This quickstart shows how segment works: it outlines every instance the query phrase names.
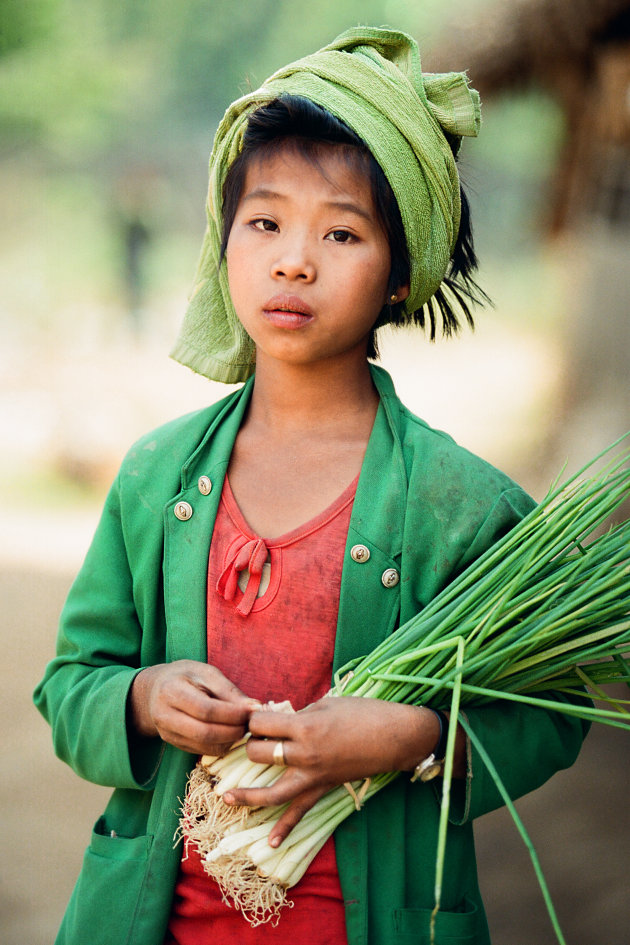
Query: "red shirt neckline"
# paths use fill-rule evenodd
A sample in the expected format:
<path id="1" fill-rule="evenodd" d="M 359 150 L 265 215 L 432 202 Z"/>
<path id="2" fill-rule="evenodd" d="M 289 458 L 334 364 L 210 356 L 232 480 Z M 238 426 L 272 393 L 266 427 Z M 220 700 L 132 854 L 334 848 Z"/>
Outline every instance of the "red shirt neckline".
<path id="1" fill-rule="evenodd" d="M 284 534 L 272 539 L 262 538 L 269 549 L 285 547 L 307 536 L 325 525 L 353 501 L 359 478 L 358 474 L 336 500 L 320 513 L 302 525 Z M 236 528 L 251 540 L 263 537 L 252 530 L 242 514 L 232 491 L 228 476 L 226 475 L 223 488 L 222 499 L 226 509 Z"/>

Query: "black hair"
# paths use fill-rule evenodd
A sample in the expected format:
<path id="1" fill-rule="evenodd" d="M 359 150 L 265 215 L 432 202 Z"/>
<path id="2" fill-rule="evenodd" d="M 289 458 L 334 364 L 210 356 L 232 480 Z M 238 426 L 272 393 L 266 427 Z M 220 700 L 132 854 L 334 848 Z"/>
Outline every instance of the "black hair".
<path id="1" fill-rule="evenodd" d="M 321 169 L 319 159 L 323 147 L 331 144 L 338 145 L 340 156 L 368 175 L 378 221 L 384 232 L 390 248 L 391 266 L 387 289 L 388 298 L 410 281 L 410 261 L 404 228 L 396 197 L 382 169 L 363 140 L 342 121 L 320 106 L 301 96 L 284 94 L 250 114 L 243 138 L 242 150 L 229 169 L 223 188 L 223 222 L 220 260 L 224 258 L 231 229 L 244 186 L 247 170 L 252 160 L 261 154 L 277 153 L 289 143 L 302 155 Z M 422 307 L 411 313 L 404 312 L 404 303 L 387 304 L 381 312 L 369 338 L 368 357 L 377 358 L 376 328 L 385 323 L 400 326 L 412 323 L 425 329 L 428 323 L 430 341 L 436 340 L 436 317 L 441 316 L 443 335 L 450 336 L 458 332 L 461 327 L 457 309 L 463 314 L 469 326 L 475 328 L 470 303 L 481 304 L 490 301 L 471 276 L 479 266 L 474 247 L 468 199 L 460 183 L 461 215 L 458 236 L 445 278 L 436 292 Z M 450 146 L 455 156 L 459 140 L 446 134 Z"/>

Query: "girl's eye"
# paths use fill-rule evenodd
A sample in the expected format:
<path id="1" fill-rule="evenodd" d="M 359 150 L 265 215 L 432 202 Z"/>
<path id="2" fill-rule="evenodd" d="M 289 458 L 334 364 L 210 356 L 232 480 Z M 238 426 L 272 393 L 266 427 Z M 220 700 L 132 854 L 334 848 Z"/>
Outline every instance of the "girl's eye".
<path id="1" fill-rule="evenodd" d="M 259 230 L 271 232 L 277 230 L 277 224 L 273 221 L 267 218 L 260 218 L 252 221 L 252 225 Z"/>
<path id="2" fill-rule="evenodd" d="M 356 240 L 356 236 L 345 230 L 336 229 L 338 230 L 331 231 L 325 238 L 339 243 L 346 243 L 353 242 Z"/>

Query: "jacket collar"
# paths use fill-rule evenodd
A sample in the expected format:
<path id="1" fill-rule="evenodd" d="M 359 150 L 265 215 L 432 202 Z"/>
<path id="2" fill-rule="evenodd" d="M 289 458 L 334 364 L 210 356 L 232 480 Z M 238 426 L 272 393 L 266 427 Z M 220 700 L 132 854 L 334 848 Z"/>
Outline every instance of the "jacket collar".
<path id="1" fill-rule="evenodd" d="M 200 442 L 181 469 L 181 491 L 164 508 L 165 549 L 164 554 L 164 592 L 167 627 L 167 660 L 192 659 L 207 662 L 207 575 L 210 543 L 225 477 L 234 443 L 250 398 L 253 382 L 253 377 L 240 390 L 226 398 L 219 407 Z M 191 513 L 183 520 L 179 513 L 183 503 Z"/>
<path id="2" fill-rule="evenodd" d="M 212 456 L 221 456 L 229 460 L 235 440 L 253 391 L 254 379 L 253 374 L 241 388 L 224 399 L 201 441 L 182 467 L 181 480 L 183 490 L 187 490 L 200 474 L 200 467 L 206 467 L 208 463 L 210 447 Z"/>
<path id="3" fill-rule="evenodd" d="M 400 425 L 400 402 L 396 394 L 391 377 L 384 369 L 370 364 L 372 377 L 379 395 L 380 403 L 364 459 L 353 509 L 352 526 L 392 558 L 397 558 L 401 553 L 408 484 L 403 452 Z"/>

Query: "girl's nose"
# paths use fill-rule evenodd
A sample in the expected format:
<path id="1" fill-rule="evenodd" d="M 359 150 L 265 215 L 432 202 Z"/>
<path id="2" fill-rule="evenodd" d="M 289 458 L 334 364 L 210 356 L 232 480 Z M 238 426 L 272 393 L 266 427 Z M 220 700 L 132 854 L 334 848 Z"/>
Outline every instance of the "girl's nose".
<path id="1" fill-rule="evenodd" d="M 276 259 L 272 265 L 271 274 L 274 279 L 286 279 L 290 281 L 298 281 L 306 283 L 314 282 L 316 271 L 315 266 L 308 258 L 307 253 L 294 249 L 282 254 Z"/>

